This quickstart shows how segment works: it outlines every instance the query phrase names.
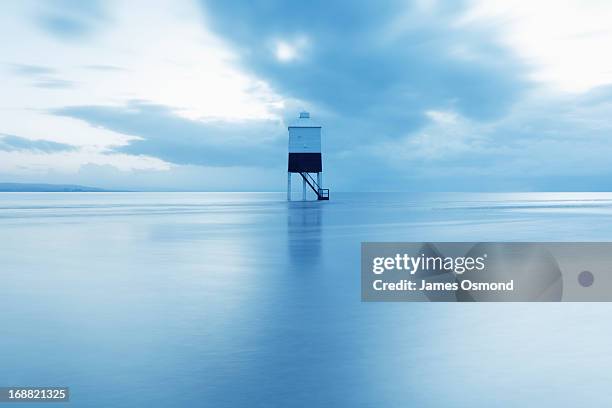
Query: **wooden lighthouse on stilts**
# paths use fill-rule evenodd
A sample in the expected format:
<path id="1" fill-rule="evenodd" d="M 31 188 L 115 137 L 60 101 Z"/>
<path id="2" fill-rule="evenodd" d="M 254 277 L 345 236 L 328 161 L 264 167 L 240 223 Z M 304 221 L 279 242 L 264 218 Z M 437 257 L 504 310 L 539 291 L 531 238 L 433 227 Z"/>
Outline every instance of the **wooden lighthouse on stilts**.
<path id="1" fill-rule="evenodd" d="M 288 175 L 287 190 L 287 200 L 291 201 L 291 177 L 292 173 L 298 173 L 302 179 L 302 199 L 306 201 L 307 191 L 307 185 L 316 195 L 318 200 L 329 200 L 329 189 L 322 189 L 322 167 L 321 144 L 321 126 L 313 122 L 308 112 L 301 112 L 298 119 L 288 127 L 289 137 Z M 316 172 L 316 182 L 311 174 Z"/>

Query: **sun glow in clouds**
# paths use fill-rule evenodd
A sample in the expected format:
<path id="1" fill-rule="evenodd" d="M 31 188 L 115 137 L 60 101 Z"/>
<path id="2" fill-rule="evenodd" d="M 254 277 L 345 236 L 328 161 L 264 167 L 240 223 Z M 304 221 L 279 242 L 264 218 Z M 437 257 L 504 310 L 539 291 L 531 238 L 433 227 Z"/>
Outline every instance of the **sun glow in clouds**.
<path id="1" fill-rule="evenodd" d="M 301 36 L 291 42 L 284 40 L 276 40 L 274 47 L 274 54 L 277 60 L 284 63 L 291 62 L 298 60 L 302 58 L 305 51 L 309 44 L 308 40 L 305 36 Z"/>

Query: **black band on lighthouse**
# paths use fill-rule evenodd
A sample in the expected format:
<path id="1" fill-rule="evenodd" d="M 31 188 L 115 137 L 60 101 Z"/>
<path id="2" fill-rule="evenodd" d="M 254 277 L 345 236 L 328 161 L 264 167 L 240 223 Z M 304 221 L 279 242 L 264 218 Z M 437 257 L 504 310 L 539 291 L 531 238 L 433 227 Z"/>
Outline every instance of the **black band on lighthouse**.
<path id="1" fill-rule="evenodd" d="M 322 164 L 321 153 L 289 153 L 288 164 L 288 172 L 304 172 L 315 173 L 322 172 Z"/>

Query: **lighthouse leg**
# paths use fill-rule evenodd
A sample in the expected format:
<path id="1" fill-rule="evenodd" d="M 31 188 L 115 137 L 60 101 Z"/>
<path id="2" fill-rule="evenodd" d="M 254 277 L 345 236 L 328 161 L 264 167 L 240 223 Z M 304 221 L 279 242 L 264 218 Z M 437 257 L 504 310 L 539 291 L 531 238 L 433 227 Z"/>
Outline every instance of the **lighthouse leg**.
<path id="1" fill-rule="evenodd" d="M 319 172 L 317 174 L 317 181 L 319 192 L 320 194 L 320 190 L 323 188 L 322 183 L 322 174 L 323 173 Z"/>
<path id="2" fill-rule="evenodd" d="M 287 191 L 287 201 L 291 201 L 291 172 L 288 172 Z"/>
<path id="3" fill-rule="evenodd" d="M 306 199 L 306 182 L 305 178 L 302 178 L 303 186 L 303 196 L 302 200 L 305 201 Z"/>

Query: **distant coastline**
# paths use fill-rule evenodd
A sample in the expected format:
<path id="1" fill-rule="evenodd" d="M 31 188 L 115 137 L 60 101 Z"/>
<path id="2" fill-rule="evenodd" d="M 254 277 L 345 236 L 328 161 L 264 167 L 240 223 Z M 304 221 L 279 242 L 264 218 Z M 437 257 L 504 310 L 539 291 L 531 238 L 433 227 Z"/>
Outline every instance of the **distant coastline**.
<path id="1" fill-rule="evenodd" d="M 99 188 L 79 185 L 61 184 L 50 184 L 28 183 L 0 183 L 0 192 L 103 192 L 118 191 L 116 190 L 107 190 Z"/>

